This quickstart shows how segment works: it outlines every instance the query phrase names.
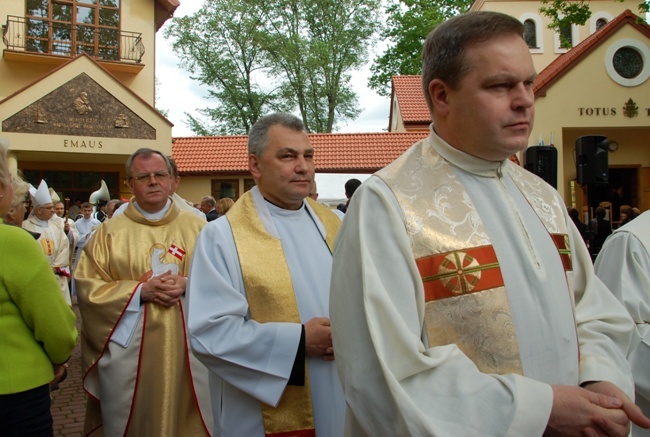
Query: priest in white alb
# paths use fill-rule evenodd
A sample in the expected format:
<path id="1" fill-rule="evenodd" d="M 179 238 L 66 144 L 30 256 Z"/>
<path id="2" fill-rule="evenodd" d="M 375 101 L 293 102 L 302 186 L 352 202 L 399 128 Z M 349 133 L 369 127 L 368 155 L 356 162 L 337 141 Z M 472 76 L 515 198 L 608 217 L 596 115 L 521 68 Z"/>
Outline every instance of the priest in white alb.
<path id="1" fill-rule="evenodd" d="M 334 363 L 328 308 L 332 245 L 341 220 L 331 211 L 308 197 L 314 176 L 314 151 L 301 121 L 292 114 L 270 114 L 258 120 L 249 133 L 249 167 L 257 185 L 240 198 L 225 215 L 209 223 L 199 235 L 190 271 L 188 327 L 193 353 L 210 369 L 210 385 L 216 433 L 226 437 L 299 436 L 338 437 L 342 435 L 345 407 L 342 391 Z"/>
<path id="2" fill-rule="evenodd" d="M 631 365 L 635 383 L 636 404 L 640 406 L 645 415 L 650 415 L 650 231 L 650 211 L 646 211 L 625 225 L 617 229 L 605 242 L 595 262 L 594 268 L 598 276 L 628 311 L 635 323 L 635 339 L 628 352 L 628 359 Z M 650 431 L 633 425 L 633 437 L 650 437 Z"/>
<path id="3" fill-rule="evenodd" d="M 648 427 L 650 422 L 632 402 L 633 385 L 625 354 L 631 340 L 632 320 L 594 273 L 589 254 L 558 193 L 542 180 L 507 159 L 527 146 L 534 115 L 533 85 L 536 75 L 521 24 L 516 18 L 493 12 L 471 12 L 443 22 L 427 36 L 423 52 L 423 89 L 433 119 L 430 136 L 412 146 L 397 160 L 371 177 L 356 192 L 337 238 L 333 263 L 330 311 L 336 360 L 347 401 L 346 436 L 463 436 L 628 435 L 631 420 Z"/>
<path id="4" fill-rule="evenodd" d="M 71 299 L 68 284 L 68 279 L 70 276 L 70 256 L 69 241 L 62 222 L 58 220 L 52 220 L 55 212 L 52 198 L 46 182 L 43 179 L 36 190 L 29 190 L 32 197 L 33 209 L 27 219 L 23 222 L 22 227 L 32 232 L 40 234 L 38 241 L 56 276 L 62 294 L 67 303 L 71 306 Z"/>

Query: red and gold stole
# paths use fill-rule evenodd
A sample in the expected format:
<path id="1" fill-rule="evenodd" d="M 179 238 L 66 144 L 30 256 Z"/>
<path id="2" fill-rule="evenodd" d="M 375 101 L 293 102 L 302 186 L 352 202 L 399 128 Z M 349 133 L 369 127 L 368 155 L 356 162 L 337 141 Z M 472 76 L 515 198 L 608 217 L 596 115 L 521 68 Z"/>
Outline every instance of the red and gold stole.
<path id="1" fill-rule="evenodd" d="M 230 223 L 241 267 L 251 318 L 261 323 L 270 322 L 286 322 L 301 323 L 289 269 L 283 250 L 281 240 L 269 234 L 260 218 L 251 193 L 247 192 L 226 214 Z M 315 437 L 314 421 L 307 364 L 305 362 L 305 386 L 287 386 L 276 409 L 262 403 L 263 418 L 266 436 L 281 437 L 289 436 L 304 437 Z M 341 222 L 336 215 L 323 206 L 307 198 L 307 200 L 326 230 L 326 244 L 332 253 L 334 239 Z"/>
<path id="2" fill-rule="evenodd" d="M 430 347 L 455 344 L 485 373 L 523 373 L 516 334 L 500 265 L 490 239 L 468 193 L 455 175 L 451 166 L 433 149 L 430 137 L 417 143 L 396 161 L 376 174 L 392 189 L 403 212 L 407 234 L 422 281 L 425 296 L 424 323 Z M 550 234 L 562 258 L 570 291 L 572 288 L 572 271 L 567 228 L 563 212 L 551 188 L 540 179 L 511 163 L 509 173 Z"/>

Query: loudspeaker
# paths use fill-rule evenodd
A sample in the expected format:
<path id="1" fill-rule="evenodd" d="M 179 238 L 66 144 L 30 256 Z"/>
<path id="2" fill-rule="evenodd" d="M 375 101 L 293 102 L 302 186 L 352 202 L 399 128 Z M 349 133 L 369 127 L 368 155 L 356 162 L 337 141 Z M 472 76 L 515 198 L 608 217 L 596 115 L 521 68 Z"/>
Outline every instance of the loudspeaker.
<path id="1" fill-rule="evenodd" d="M 552 146 L 531 146 L 526 149 L 524 153 L 524 168 L 533 173 L 539 176 L 554 188 L 557 188 L 557 149 Z"/>
<path id="2" fill-rule="evenodd" d="M 606 136 L 593 135 L 579 137 L 576 141 L 576 162 L 577 180 L 580 185 L 596 184 L 604 184 L 608 183 L 608 140 Z"/>

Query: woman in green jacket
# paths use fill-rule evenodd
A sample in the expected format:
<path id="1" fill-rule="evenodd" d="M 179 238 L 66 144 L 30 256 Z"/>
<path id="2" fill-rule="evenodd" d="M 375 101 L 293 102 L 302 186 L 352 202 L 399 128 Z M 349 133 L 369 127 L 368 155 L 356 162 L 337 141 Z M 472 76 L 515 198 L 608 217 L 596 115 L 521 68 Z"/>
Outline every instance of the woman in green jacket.
<path id="1" fill-rule="evenodd" d="M 75 315 L 64 300 L 59 290 L 58 283 L 43 253 L 35 239 L 23 229 L 5 224 L 0 219 L 0 435 L 10 435 L 53 436 L 49 384 L 63 373 L 63 366 L 68 359 L 76 343 Z M 11 179 L 7 164 L 7 146 L 0 141 L 0 218 L 17 202 L 13 195 Z"/>

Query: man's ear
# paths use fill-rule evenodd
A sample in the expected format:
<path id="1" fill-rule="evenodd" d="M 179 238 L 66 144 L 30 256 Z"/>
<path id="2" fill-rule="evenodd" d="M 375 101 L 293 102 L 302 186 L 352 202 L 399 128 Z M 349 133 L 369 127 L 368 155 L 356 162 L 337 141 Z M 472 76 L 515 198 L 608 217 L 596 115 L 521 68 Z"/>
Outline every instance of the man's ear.
<path id="1" fill-rule="evenodd" d="M 248 159 L 249 165 L 249 169 L 254 179 L 259 179 L 261 175 L 261 171 L 259 167 L 259 161 L 258 157 L 254 154 L 249 154 Z"/>
<path id="2" fill-rule="evenodd" d="M 434 112 L 437 114 L 444 115 L 449 111 L 449 96 L 448 92 L 450 87 L 443 81 L 439 79 L 434 79 L 429 83 L 428 90 L 431 100 L 433 107 Z"/>

